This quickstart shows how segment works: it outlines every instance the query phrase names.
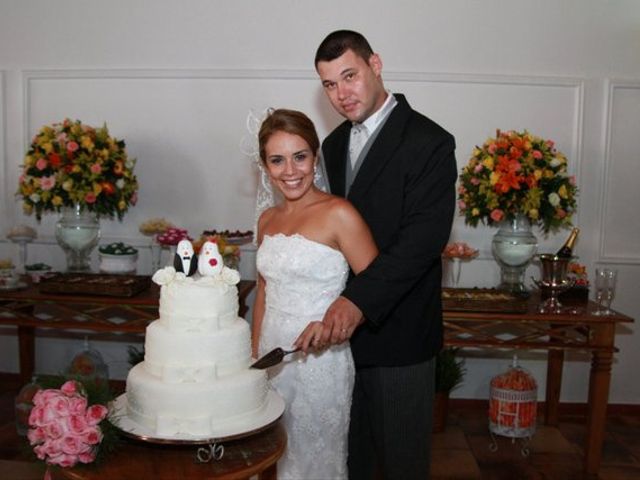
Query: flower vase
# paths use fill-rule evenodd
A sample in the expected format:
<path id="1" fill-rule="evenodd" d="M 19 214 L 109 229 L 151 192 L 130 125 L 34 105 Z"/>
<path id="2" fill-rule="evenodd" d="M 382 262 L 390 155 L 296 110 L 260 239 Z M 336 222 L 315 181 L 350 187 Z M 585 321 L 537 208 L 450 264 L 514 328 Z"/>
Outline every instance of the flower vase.
<path id="1" fill-rule="evenodd" d="M 78 203 L 72 207 L 64 207 L 60 218 L 56 224 L 55 236 L 58 243 L 65 253 L 67 262 L 67 271 L 72 272 L 86 272 L 91 270 L 90 265 L 90 255 L 92 251 L 98 243 L 100 234 L 99 221 L 96 213 L 83 209 Z"/>
<path id="2" fill-rule="evenodd" d="M 162 245 L 158 243 L 156 239 L 152 236 L 150 245 L 151 257 L 151 276 L 160 269 L 161 258 L 162 252 Z"/>
<path id="3" fill-rule="evenodd" d="M 235 254 L 225 254 L 227 255 L 223 255 L 223 261 L 225 267 L 233 269 L 238 270 L 239 270 L 240 258 L 240 256 Z"/>
<path id="4" fill-rule="evenodd" d="M 531 230 L 531 225 L 527 217 L 522 214 L 517 214 L 514 218 L 501 222 L 498 231 L 494 236 L 492 243 L 492 250 L 501 271 L 501 282 L 498 288 L 517 293 L 523 293 L 527 291 L 524 282 L 524 274 L 527 266 L 537 251 L 537 240 Z"/>
<path id="5" fill-rule="evenodd" d="M 177 250 L 177 244 L 173 245 L 169 245 L 168 248 L 169 253 L 168 254 L 168 260 L 166 264 L 166 266 L 174 266 L 174 260 Z"/>

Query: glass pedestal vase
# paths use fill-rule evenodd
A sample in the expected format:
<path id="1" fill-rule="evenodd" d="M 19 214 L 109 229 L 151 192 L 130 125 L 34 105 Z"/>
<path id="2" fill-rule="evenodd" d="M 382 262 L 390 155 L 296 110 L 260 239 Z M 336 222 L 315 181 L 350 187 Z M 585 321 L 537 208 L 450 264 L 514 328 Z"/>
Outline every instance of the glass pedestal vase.
<path id="1" fill-rule="evenodd" d="M 55 236 L 58 243 L 65 253 L 67 262 L 67 271 L 72 272 L 83 272 L 90 271 L 90 255 L 92 251 L 98 243 L 100 234 L 99 221 L 96 213 L 83 210 L 79 204 L 72 207 L 66 207 L 62 210 L 60 218 L 56 224 Z"/>
<path id="2" fill-rule="evenodd" d="M 151 276 L 160 269 L 161 258 L 162 250 L 162 244 L 161 246 L 153 236 L 150 243 L 151 265 Z"/>
<path id="3" fill-rule="evenodd" d="M 527 292 L 524 282 L 524 274 L 527 266 L 537 251 L 537 240 L 531 231 L 531 225 L 527 217 L 518 213 L 514 219 L 501 222 L 498 231 L 494 236 L 492 243 L 492 250 L 501 270 L 501 282 L 498 288 L 517 293 Z"/>

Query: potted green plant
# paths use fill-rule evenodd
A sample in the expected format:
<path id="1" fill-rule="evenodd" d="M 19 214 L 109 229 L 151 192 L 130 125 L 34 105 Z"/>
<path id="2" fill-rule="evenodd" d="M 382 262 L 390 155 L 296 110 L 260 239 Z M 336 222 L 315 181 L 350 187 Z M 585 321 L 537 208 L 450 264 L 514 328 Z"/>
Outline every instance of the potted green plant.
<path id="1" fill-rule="evenodd" d="M 456 388 L 462 383 L 466 370 L 464 366 L 464 360 L 457 358 L 457 353 L 460 348 L 450 347 L 441 349 L 436 358 L 436 368 L 434 410 L 432 432 L 442 432 L 445 428 L 448 410 L 448 405 L 450 392 Z"/>

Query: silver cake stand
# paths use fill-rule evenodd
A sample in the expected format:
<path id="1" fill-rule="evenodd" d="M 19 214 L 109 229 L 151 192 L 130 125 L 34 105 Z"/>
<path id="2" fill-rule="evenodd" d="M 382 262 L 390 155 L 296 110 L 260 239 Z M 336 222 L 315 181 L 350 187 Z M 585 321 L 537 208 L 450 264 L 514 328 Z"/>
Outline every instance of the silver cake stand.
<path id="1" fill-rule="evenodd" d="M 267 395 L 267 403 L 260 413 L 250 423 L 239 429 L 228 428 L 220 430 L 215 437 L 199 437 L 186 434 L 180 434 L 172 436 L 164 436 L 160 437 L 148 427 L 139 424 L 130 418 L 127 413 L 127 403 L 126 394 L 122 394 L 113 401 L 109 415 L 110 422 L 121 431 L 123 435 L 133 439 L 149 443 L 171 445 L 211 445 L 243 438 L 254 435 L 269 429 L 280 419 L 284 411 L 285 405 L 284 400 L 275 392 L 270 389 Z"/>

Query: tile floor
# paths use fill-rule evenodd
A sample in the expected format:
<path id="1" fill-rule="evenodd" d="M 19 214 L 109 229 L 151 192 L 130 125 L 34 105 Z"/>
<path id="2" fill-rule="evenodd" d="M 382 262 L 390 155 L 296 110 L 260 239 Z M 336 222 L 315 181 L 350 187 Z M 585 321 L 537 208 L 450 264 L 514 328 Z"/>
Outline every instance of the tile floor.
<path id="1" fill-rule="evenodd" d="M 433 436 L 432 480 L 457 479 L 509 480 L 565 480 L 582 479 L 582 446 L 586 432 L 583 415 L 562 415 L 560 424 L 558 428 L 539 425 L 535 434 L 527 446 L 529 451 L 528 457 L 522 454 L 523 441 L 495 436 L 496 451 L 491 450 L 492 438 L 487 427 L 486 410 L 475 407 L 451 409 L 446 430 Z M 598 478 L 602 480 L 615 480 L 640 479 L 640 416 L 626 415 L 611 415 L 608 420 L 601 469 Z"/>

